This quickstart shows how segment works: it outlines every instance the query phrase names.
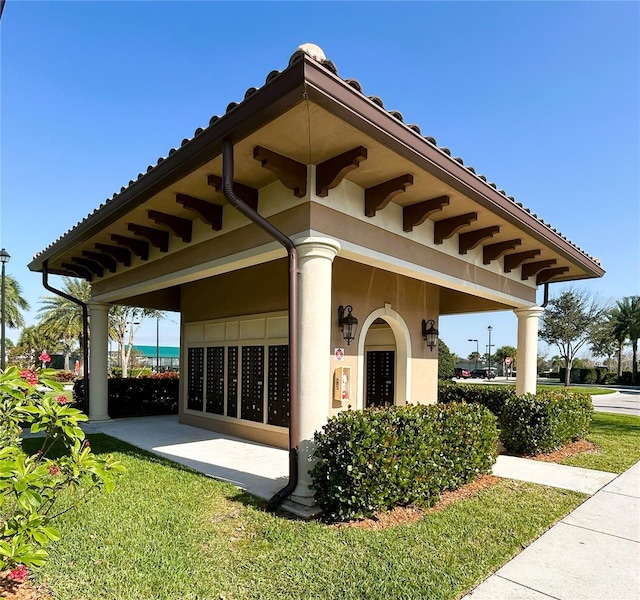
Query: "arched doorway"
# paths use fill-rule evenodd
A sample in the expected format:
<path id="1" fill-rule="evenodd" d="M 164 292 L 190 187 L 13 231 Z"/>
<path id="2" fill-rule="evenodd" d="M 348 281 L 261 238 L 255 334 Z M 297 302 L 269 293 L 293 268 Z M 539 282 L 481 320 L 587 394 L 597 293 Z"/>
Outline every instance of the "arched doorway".
<path id="1" fill-rule="evenodd" d="M 364 407 L 380 407 L 391 406 L 395 404 L 396 357 L 396 346 L 394 334 L 389 324 L 383 318 L 377 318 L 367 331 L 365 342 L 365 379 Z"/>
<path id="2" fill-rule="evenodd" d="M 382 406 L 393 404 L 404 404 L 410 402 L 411 378 L 411 343 L 409 331 L 402 317 L 392 309 L 390 304 L 385 304 L 385 307 L 375 310 L 364 319 L 358 341 L 358 371 L 357 404 L 358 408 L 364 408 L 369 405 Z"/>

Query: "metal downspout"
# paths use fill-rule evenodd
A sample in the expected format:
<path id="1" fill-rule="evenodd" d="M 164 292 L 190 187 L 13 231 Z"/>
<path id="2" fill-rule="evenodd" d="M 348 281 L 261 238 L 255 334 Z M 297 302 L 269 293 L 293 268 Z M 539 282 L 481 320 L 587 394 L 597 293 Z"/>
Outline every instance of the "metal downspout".
<path id="1" fill-rule="evenodd" d="M 84 342 L 83 347 L 83 383 L 84 393 L 85 411 L 88 416 L 89 412 L 89 403 L 90 397 L 89 393 L 88 372 L 88 358 L 89 354 L 88 349 L 89 340 L 88 335 L 88 308 L 86 303 L 78 299 L 73 297 L 66 293 L 51 286 L 48 282 L 48 261 L 44 261 L 43 266 L 43 287 L 49 291 L 74 303 L 82 306 L 82 318 L 83 338 Z"/>
<path id="2" fill-rule="evenodd" d="M 224 194 L 231 205 L 285 247 L 288 253 L 289 265 L 289 309 L 288 313 L 289 335 L 289 380 L 290 402 L 289 445 L 289 480 L 286 486 L 277 492 L 269 501 L 267 506 L 268 510 L 276 510 L 281 503 L 294 491 L 298 481 L 298 375 L 299 371 L 298 354 L 298 317 L 297 250 L 293 241 L 234 194 L 233 186 L 234 166 L 234 150 L 232 141 L 224 141 L 222 147 L 223 169 L 223 188 Z"/>
<path id="3" fill-rule="evenodd" d="M 541 308 L 545 308 L 547 306 L 549 299 L 549 283 L 545 283 L 544 286 L 544 299 Z"/>

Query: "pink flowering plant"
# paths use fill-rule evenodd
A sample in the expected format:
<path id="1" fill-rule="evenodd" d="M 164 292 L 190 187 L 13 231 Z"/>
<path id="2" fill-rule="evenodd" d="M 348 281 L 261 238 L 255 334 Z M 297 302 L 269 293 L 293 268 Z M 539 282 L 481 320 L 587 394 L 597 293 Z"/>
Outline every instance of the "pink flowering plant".
<path id="1" fill-rule="evenodd" d="M 71 510 L 100 490 L 113 491 L 117 477 L 125 471 L 123 465 L 111 456 L 99 457 L 93 454 L 79 423 L 87 420 L 87 416 L 72 406 L 64 394 L 52 395 L 43 391 L 62 392 L 62 385 L 48 378 L 53 370 L 26 371 L 11 367 L 0 375 L 0 571 L 10 569 L 10 577 L 16 580 L 25 580 L 29 568 L 42 566 L 49 558 L 45 546 L 60 539 L 60 532 L 52 525 L 55 518 Z M 29 426 L 31 433 L 42 435 L 40 447 L 34 454 L 28 454 L 22 449 L 22 426 Z M 56 458 L 48 458 L 55 443 L 57 445 Z"/>

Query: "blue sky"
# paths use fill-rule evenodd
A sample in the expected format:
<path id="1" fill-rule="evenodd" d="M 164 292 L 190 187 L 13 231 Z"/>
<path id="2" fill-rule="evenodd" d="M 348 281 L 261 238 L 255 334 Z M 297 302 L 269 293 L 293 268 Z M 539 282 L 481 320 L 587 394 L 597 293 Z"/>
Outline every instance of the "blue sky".
<path id="1" fill-rule="evenodd" d="M 232 2 L 32 2 L 8 0 L 0 25 L 1 117 L 0 243 L 12 256 L 7 271 L 19 280 L 33 309 L 26 315 L 33 324 L 43 290 L 40 276 L 25 268 L 34 253 L 43 249 L 182 140 L 223 112 L 229 102 L 241 100 L 247 87 L 260 87 L 271 69 L 284 69 L 297 46 L 307 41 L 320 45 L 344 78 L 358 78 L 366 94 L 381 96 L 387 108 L 401 111 L 406 122 L 419 124 L 424 135 L 431 135 L 592 255 L 601 259 L 607 275 L 579 285 L 612 300 L 640 292 L 640 4 L 636 2 Z M 510 312 L 442 318 L 441 336 L 454 352 L 465 356 L 476 348 L 468 339 L 479 338 L 482 352 L 491 324 L 495 346 L 516 345 L 516 317 Z M 161 344 L 177 343 L 177 321 L 162 323 Z M 136 342 L 155 345 L 155 323 L 147 325 Z"/>

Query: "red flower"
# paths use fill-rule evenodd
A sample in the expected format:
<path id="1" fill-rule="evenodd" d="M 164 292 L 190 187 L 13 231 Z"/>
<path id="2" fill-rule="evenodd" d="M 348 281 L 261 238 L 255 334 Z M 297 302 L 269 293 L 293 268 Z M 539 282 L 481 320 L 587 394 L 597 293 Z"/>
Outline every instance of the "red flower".
<path id="1" fill-rule="evenodd" d="M 51 358 L 49 354 L 45 351 L 43 351 L 39 357 L 38 360 L 42 362 L 51 362 Z"/>
<path id="2" fill-rule="evenodd" d="M 24 565 L 19 565 L 11 570 L 9 575 L 10 579 L 11 579 L 20 583 L 24 582 L 27 577 L 28 573 L 28 568 Z"/>
<path id="3" fill-rule="evenodd" d="M 50 475 L 54 476 L 58 474 L 60 471 L 59 467 L 55 464 L 50 464 L 48 468 Z"/>
<path id="4" fill-rule="evenodd" d="M 67 404 L 68 400 L 66 396 L 64 395 L 59 395 L 57 396 L 56 397 L 56 401 L 61 405 L 63 405 Z"/>
<path id="5" fill-rule="evenodd" d="M 36 373 L 32 370 L 24 370 L 20 372 L 21 377 L 26 380 L 29 384 L 33 386 L 37 385 L 38 381 L 38 377 Z"/>

